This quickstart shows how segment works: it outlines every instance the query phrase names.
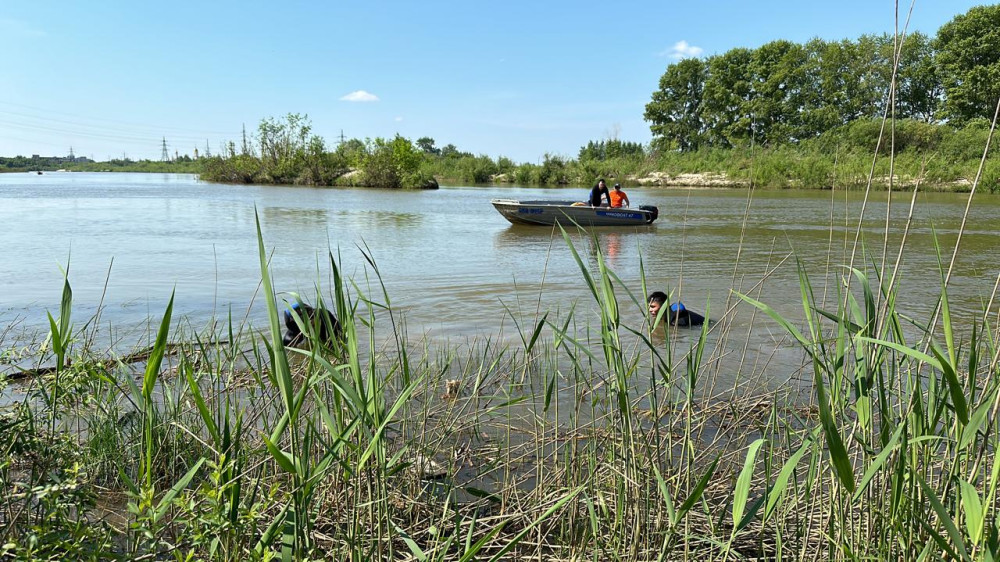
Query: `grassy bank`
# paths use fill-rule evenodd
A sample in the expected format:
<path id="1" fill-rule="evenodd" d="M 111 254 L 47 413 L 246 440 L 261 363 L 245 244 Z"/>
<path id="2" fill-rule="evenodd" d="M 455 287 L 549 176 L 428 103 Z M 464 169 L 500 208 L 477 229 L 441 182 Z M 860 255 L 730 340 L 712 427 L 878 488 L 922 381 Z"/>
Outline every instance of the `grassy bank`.
<path id="1" fill-rule="evenodd" d="M 924 189 L 968 191 L 977 173 L 989 133 L 988 124 L 978 122 L 959 128 L 910 120 L 898 121 L 894 131 L 888 127 L 883 131 L 880 121 L 861 120 L 829 131 L 817 138 L 798 143 L 766 147 L 749 145 L 726 148 L 707 147 L 694 150 L 616 150 L 630 144 L 617 141 L 603 141 L 581 148 L 579 158 L 547 155 L 540 164 L 515 164 L 508 159 L 462 154 L 448 156 L 430 155 L 423 166 L 444 182 L 507 183 L 522 185 L 591 185 L 599 178 L 614 179 L 628 185 L 694 185 L 732 187 L 831 189 L 865 189 L 870 184 L 877 189 L 912 188 L 918 181 Z M 1000 191 L 1000 157 L 994 147 L 987 156 L 980 189 L 990 192 Z M 601 150 L 590 150 L 596 144 Z"/>
<path id="2" fill-rule="evenodd" d="M 715 320 L 685 347 L 668 328 L 625 324 L 623 309 L 644 309 L 645 280 L 634 295 L 599 258 L 596 268 L 576 258 L 592 297 L 568 313 L 505 317 L 517 340 L 490 336 L 467 346 L 432 350 L 406 338 L 401 317 L 382 287 L 373 263 L 369 281 L 345 279 L 331 257 L 333 285 L 324 300 L 345 325 L 343 342 L 330 347 L 312 337 L 313 353 L 281 346 L 281 309 L 270 282 L 263 239 L 258 246 L 269 324 L 260 332 L 232 317 L 206 333 L 178 332 L 168 304 L 149 350 L 119 357 L 93 346 L 96 321 L 75 329 L 69 282 L 38 360 L 54 367 L 25 383 L 26 396 L 0 416 L 0 557 L 15 559 L 174 559 L 501 560 L 505 559 L 616 560 L 781 558 L 990 559 L 1000 553 L 997 517 L 1000 357 L 989 301 L 979 322 L 966 330 L 952 325 L 947 298 L 947 264 L 928 281 L 942 284 L 936 316 L 912 322 L 896 313 L 893 268 L 875 269 L 859 250 L 839 304 L 817 304 L 807 272 L 800 267 L 803 317 L 783 319 L 751 294 L 735 294 L 706 312 Z M 729 323 L 735 307 L 749 307 L 801 349 L 813 392 L 806 402 L 787 389 L 771 392 L 754 366 L 720 359 L 747 337 Z"/>

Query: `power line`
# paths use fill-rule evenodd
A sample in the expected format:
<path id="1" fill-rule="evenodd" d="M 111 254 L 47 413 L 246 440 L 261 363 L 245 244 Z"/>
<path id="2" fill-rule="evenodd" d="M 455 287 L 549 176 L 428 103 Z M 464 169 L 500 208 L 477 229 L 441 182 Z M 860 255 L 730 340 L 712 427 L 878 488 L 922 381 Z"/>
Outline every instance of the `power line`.
<path id="1" fill-rule="evenodd" d="M 0 119 L 0 123 L 6 127 L 14 128 L 26 131 L 43 132 L 53 132 L 67 135 L 87 137 L 103 140 L 148 142 L 155 138 L 155 133 L 141 136 L 138 132 L 131 135 L 99 132 L 35 124 L 27 124 Z M 182 140 L 198 141 L 204 137 L 199 136 L 176 136 Z"/>
<path id="2" fill-rule="evenodd" d="M 73 118 L 73 120 L 60 120 L 49 117 L 4 111 L 0 112 L 12 115 L 50 121 L 87 126 L 94 126 L 84 121 L 89 121 L 101 123 L 112 123 L 132 128 L 137 128 L 172 131 L 191 132 L 190 128 L 144 123 L 140 123 L 102 118 L 88 118 L 75 114 L 39 108 L 10 102 L 0 101 L 0 106 L 10 106 L 42 113 L 46 115 L 63 115 Z M 202 134 L 219 135 L 232 135 L 232 132 L 210 131 L 201 131 Z M 110 125 L 100 124 L 98 126 L 110 129 Z"/>
<path id="3" fill-rule="evenodd" d="M 162 148 L 161 161 L 165 162 L 170 160 L 166 141 L 164 136 L 162 142 Z"/>

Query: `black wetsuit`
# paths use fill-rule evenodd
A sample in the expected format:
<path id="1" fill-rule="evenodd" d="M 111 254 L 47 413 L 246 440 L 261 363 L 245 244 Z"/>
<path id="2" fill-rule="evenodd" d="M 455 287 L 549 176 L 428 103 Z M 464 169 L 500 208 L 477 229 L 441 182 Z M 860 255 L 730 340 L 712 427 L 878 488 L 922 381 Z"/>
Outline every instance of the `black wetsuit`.
<path id="1" fill-rule="evenodd" d="M 320 342 L 331 346 L 334 341 L 342 338 L 342 329 L 336 317 L 326 309 L 317 309 L 308 305 L 296 303 L 293 307 L 298 313 L 301 320 L 319 331 L 318 335 Z M 293 347 L 301 347 L 307 340 L 306 334 L 302 333 L 291 312 L 287 309 L 284 314 L 286 329 L 283 338 L 283 345 Z"/>
<path id="2" fill-rule="evenodd" d="M 590 205 L 596 207 L 601 206 L 602 193 L 610 202 L 609 191 L 606 185 L 602 187 L 598 184 L 593 187 L 590 193 Z"/>
<path id="3" fill-rule="evenodd" d="M 679 311 L 670 310 L 670 325 L 684 327 L 704 325 L 705 320 L 704 316 L 686 309 L 682 309 Z"/>

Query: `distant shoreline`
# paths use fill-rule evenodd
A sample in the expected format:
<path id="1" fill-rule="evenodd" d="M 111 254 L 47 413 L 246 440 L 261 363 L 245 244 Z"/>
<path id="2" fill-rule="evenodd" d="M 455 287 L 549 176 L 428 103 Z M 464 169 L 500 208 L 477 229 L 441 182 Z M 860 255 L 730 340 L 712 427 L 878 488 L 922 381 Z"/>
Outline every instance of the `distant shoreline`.
<path id="1" fill-rule="evenodd" d="M 639 187 L 690 189 L 745 189 L 751 184 L 747 179 L 729 177 L 725 172 L 679 173 L 660 172 L 656 171 L 639 177 L 627 176 L 622 183 L 624 188 Z M 155 170 L 136 168 L 120 167 L 111 169 L 93 170 L 62 169 L 22 170 L 0 169 L 0 174 L 25 174 L 78 173 L 170 173 L 200 175 L 200 171 L 194 171 L 186 169 L 172 170 L 167 169 Z M 961 179 L 947 182 L 921 181 L 918 188 L 925 191 L 966 193 L 971 191 L 973 184 L 972 180 Z M 867 186 L 863 185 L 808 187 L 791 178 L 783 185 L 757 185 L 753 188 L 770 191 L 785 190 L 844 190 L 857 191 Z M 520 184 L 516 185 L 501 175 L 490 182 L 475 184 L 499 187 L 562 188 L 572 188 L 589 189 L 589 185 L 584 183 L 566 183 L 555 185 L 538 185 Z M 916 178 L 896 177 L 892 184 L 894 190 L 912 190 L 917 184 Z M 887 177 L 879 177 L 872 180 L 872 189 L 885 192 L 890 186 Z M 461 178 L 438 177 L 439 185 L 470 185 L 468 181 Z M 260 184 L 264 185 L 287 186 L 297 184 Z M 607 180 L 619 180 L 613 176 L 608 176 Z M 996 191 L 982 185 L 988 192 Z"/>

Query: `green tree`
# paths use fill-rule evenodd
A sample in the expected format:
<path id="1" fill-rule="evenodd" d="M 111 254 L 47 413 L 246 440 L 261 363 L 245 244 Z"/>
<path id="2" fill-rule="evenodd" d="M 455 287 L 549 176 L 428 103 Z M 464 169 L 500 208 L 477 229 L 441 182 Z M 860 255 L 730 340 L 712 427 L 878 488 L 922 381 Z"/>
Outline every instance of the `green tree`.
<path id="1" fill-rule="evenodd" d="M 957 16 L 939 29 L 934 45 L 937 50 L 937 60 L 943 85 L 945 98 L 943 110 L 946 117 L 955 122 L 965 122 L 978 117 L 992 119 L 1000 93 L 1000 5 L 974 7 L 964 14 Z"/>
<path id="2" fill-rule="evenodd" d="M 702 112 L 708 144 L 725 147 L 750 141 L 752 134 L 753 112 L 752 108 L 753 82 L 751 67 L 753 60 L 753 52 L 745 48 L 736 48 L 718 56 L 711 57 L 708 62 L 709 74 L 704 86 Z"/>
<path id="3" fill-rule="evenodd" d="M 896 109 L 898 117 L 911 118 L 929 123 L 935 121 L 937 113 L 943 97 L 943 91 L 936 61 L 936 56 L 931 39 L 923 33 L 917 32 L 904 37 L 900 50 L 900 57 L 897 75 Z"/>
<path id="4" fill-rule="evenodd" d="M 806 66 L 807 52 L 800 44 L 782 40 L 768 43 L 754 50 L 751 64 L 752 96 L 750 102 L 752 121 L 751 127 L 756 141 L 761 144 L 779 144 L 801 139 L 806 136 L 812 136 L 812 132 L 803 128 L 801 118 L 808 90 Z"/>
<path id="5" fill-rule="evenodd" d="M 423 152 L 427 154 L 438 155 L 441 153 L 441 150 L 435 147 L 435 139 L 428 137 L 422 137 L 416 140 L 416 144 Z"/>
<path id="6" fill-rule="evenodd" d="M 656 144 L 662 148 L 673 145 L 684 151 L 696 150 L 703 144 L 705 127 L 701 114 L 701 107 L 705 83 L 708 76 L 708 62 L 695 58 L 689 58 L 670 65 L 659 81 L 659 89 L 652 94 L 652 100 L 645 107 L 644 119 L 651 123 L 650 128 Z"/>

